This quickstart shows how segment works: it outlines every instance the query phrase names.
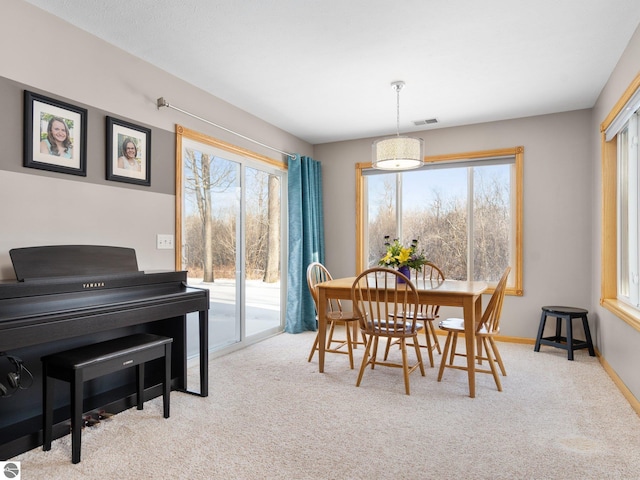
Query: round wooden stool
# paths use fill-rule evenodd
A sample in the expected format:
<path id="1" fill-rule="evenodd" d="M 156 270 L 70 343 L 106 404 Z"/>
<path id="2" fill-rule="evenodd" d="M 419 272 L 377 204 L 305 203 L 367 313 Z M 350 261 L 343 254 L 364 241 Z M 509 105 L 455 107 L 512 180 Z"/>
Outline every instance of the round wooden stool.
<path id="1" fill-rule="evenodd" d="M 541 344 L 552 346 L 564 349 L 568 351 L 568 360 L 574 360 L 573 351 L 579 349 L 588 348 L 589 356 L 595 356 L 587 317 L 588 311 L 584 309 L 564 306 L 543 306 L 542 311 L 541 318 L 535 345 L 534 351 L 539 353 Z M 574 318 L 580 318 L 585 332 L 586 340 L 577 340 L 573 338 L 572 322 Z M 546 320 L 548 316 L 556 318 L 556 322 L 555 335 L 547 337 L 542 336 L 544 331 Z M 561 336 L 561 323 L 562 319 L 566 319 L 566 336 Z"/>

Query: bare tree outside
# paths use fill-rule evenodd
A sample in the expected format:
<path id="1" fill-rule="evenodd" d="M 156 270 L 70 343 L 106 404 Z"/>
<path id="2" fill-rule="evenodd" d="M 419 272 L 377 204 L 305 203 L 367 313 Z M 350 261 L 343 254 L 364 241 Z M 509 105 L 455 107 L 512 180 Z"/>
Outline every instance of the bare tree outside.
<path id="1" fill-rule="evenodd" d="M 246 218 L 245 224 L 246 228 L 246 275 L 248 279 L 259 279 L 267 283 L 273 283 L 280 280 L 280 208 L 280 182 L 279 177 L 251 168 L 246 168 L 247 185 Z"/>
<path id="2" fill-rule="evenodd" d="M 512 218 L 509 203 L 509 190 L 506 185 L 495 178 L 486 178 L 479 168 L 474 174 L 475 178 L 474 218 L 475 216 L 474 229 L 474 280 L 482 280 L 486 279 L 497 280 L 509 264 L 509 257 Z"/>
<path id="3" fill-rule="evenodd" d="M 466 280 L 468 275 L 469 237 L 468 202 L 465 171 L 457 177 L 466 183 L 460 188 L 429 180 L 430 170 L 404 173 L 412 176 L 413 182 L 403 181 L 403 199 L 401 216 L 402 234 L 400 239 L 396 226 L 394 174 L 386 174 L 367 177 L 369 192 L 369 265 L 375 265 L 384 252 L 384 236 L 399 238 L 402 243 L 409 244 L 413 238 L 419 240 L 418 249 L 424 252 L 427 258 L 441 268 L 448 279 Z M 499 174 L 487 167 L 473 167 L 474 196 L 472 204 L 473 218 L 473 242 L 471 256 L 473 263 L 473 280 L 495 281 L 499 279 L 510 260 L 512 237 L 512 226 L 509 177 L 505 173 L 511 165 L 502 165 Z"/>
<path id="4" fill-rule="evenodd" d="M 268 228 L 268 239 L 267 254 L 264 278 L 264 283 L 272 283 L 280 280 L 280 212 L 281 208 L 280 201 L 280 178 L 274 175 L 269 175 L 268 188 L 269 195 L 268 198 L 268 216 L 267 220 Z"/>
<path id="5" fill-rule="evenodd" d="M 214 282 L 216 278 L 235 278 L 238 244 L 239 167 L 236 163 L 190 149 L 185 149 L 185 198 L 189 204 L 186 209 L 185 228 L 186 243 L 189 247 L 186 253 L 186 265 L 190 277 L 202 277 L 204 283 Z M 244 235 L 245 239 L 245 271 L 247 279 L 259 279 L 267 283 L 280 281 L 280 178 L 263 171 L 247 167 L 245 171 L 246 186 Z"/>
<path id="6" fill-rule="evenodd" d="M 231 162 L 217 161 L 216 157 L 190 149 L 186 149 L 184 158 L 185 164 L 185 176 L 184 181 L 185 197 L 195 204 L 188 205 L 188 212 L 185 219 L 188 226 L 187 233 L 187 243 L 190 247 L 187 259 L 187 267 L 189 271 L 198 276 L 202 275 L 203 282 L 211 282 L 215 280 L 214 265 L 228 261 L 224 254 L 224 249 L 232 248 L 234 252 L 232 256 L 235 263 L 235 233 L 230 234 L 229 229 L 235 222 L 222 212 L 213 210 L 212 195 L 216 193 L 224 193 L 232 189 L 236 181 L 236 170 Z M 214 228 L 214 223 L 219 228 Z"/>

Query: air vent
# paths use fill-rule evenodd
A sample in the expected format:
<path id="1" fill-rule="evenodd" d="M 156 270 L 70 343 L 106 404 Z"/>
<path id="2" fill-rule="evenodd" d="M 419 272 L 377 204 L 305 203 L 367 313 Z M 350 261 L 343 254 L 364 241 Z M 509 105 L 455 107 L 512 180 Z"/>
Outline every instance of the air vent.
<path id="1" fill-rule="evenodd" d="M 413 121 L 414 125 L 417 126 L 427 125 L 436 124 L 438 123 L 438 120 L 436 118 L 433 118 L 429 119 Z"/>

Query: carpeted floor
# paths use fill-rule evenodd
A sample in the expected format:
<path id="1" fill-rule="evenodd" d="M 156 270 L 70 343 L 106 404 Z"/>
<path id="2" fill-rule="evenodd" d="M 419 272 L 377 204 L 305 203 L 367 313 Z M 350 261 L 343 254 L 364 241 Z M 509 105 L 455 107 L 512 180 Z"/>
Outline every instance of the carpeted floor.
<path id="1" fill-rule="evenodd" d="M 640 419 L 593 356 L 581 349 L 570 363 L 564 351 L 548 347 L 535 354 L 531 345 L 499 343 L 508 376 L 503 378 L 503 392 L 497 392 L 491 375 L 478 374 L 476 399 L 469 399 L 466 372 L 447 370 L 441 383 L 436 382 L 438 368 L 427 368 L 426 377 L 411 374 L 411 396 L 405 396 L 401 370 L 380 367 L 366 371 L 360 388 L 354 387 L 358 369 L 349 370 L 347 356 L 327 354 L 324 375 L 317 372 L 317 354 L 310 364 L 306 359 L 315 334 L 310 332 L 296 335 L 283 334 L 210 362 L 210 395 L 206 398 L 171 392 L 171 418 L 163 419 L 160 397 L 146 403 L 144 411 L 128 410 L 83 431 L 81 464 L 70 464 L 70 436 L 56 440 L 48 453 L 38 448 L 11 459 L 21 462 L 23 480 L 82 479 L 393 479 L 640 479 Z M 356 364 L 362 357 L 362 346 L 356 352 Z"/>

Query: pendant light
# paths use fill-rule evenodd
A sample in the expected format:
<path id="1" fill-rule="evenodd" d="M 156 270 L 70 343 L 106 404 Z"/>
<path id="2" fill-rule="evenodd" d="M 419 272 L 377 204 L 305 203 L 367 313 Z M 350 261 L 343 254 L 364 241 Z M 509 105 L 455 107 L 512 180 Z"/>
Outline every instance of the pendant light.
<path id="1" fill-rule="evenodd" d="M 402 81 L 391 82 L 391 87 L 396 91 L 397 101 L 397 129 L 396 136 L 390 138 L 375 140 L 372 145 L 372 164 L 374 168 L 385 170 L 404 170 L 417 168 L 423 165 L 423 140 L 419 138 L 415 138 L 404 136 L 400 136 L 399 132 L 400 114 L 399 99 L 400 91 L 406 84 Z"/>

